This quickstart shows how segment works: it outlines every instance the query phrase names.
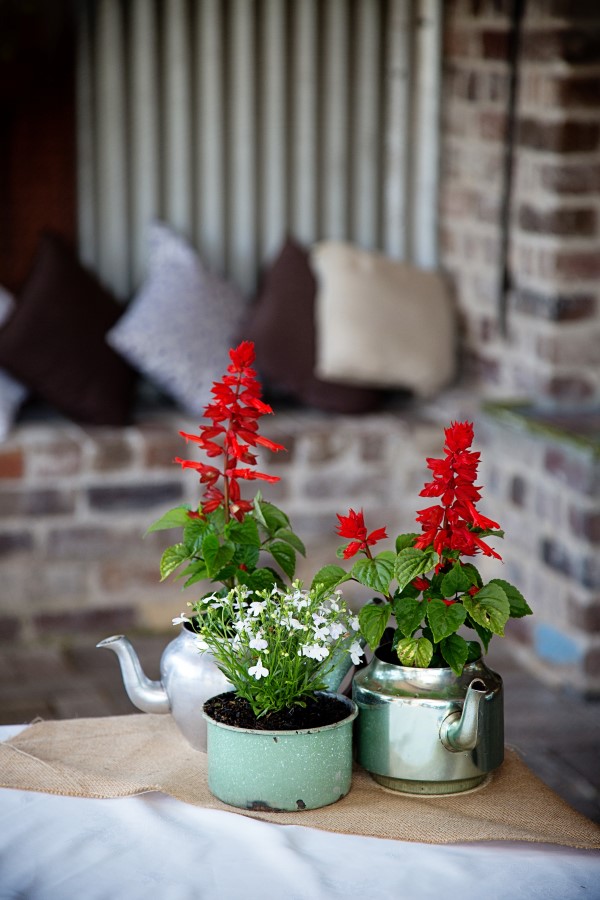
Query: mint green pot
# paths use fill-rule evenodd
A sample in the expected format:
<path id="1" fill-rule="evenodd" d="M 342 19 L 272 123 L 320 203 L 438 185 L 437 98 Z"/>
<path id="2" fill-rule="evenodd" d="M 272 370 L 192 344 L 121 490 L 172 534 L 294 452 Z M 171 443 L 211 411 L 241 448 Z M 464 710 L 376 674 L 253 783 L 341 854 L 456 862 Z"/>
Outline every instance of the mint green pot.
<path id="1" fill-rule="evenodd" d="M 210 790 L 217 798 L 234 807 L 259 810 L 291 811 L 319 808 L 333 803 L 345 796 L 350 789 L 352 772 L 352 742 L 353 722 L 358 712 L 355 702 L 342 695 L 323 692 L 336 697 L 346 705 L 349 714 L 338 723 L 311 729 L 292 731 L 268 731 L 240 728 L 220 723 L 203 713 L 207 726 L 208 784 Z"/>

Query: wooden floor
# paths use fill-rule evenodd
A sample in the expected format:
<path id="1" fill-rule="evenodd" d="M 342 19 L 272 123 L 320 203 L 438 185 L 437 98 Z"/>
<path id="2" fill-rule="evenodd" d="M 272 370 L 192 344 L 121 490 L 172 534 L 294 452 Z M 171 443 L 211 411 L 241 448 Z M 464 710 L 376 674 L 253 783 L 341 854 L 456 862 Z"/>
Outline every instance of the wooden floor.
<path id="1" fill-rule="evenodd" d="M 573 807 L 593 820 L 600 822 L 600 703 L 557 692 L 535 680 L 516 664 L 505 645 L 499 640 L 491 649 L 489 664 L 502 675 L 505 688 L 505 715 L 506 743 L 515 748 L 533 771 Z M 63 648 L 41 648 L 32 653 L 9 647 L 0 652 L 0 724 L 28 723 L 36 718 L 55 719 L 129 714 L 136 711 L 125 694 L 116 658 L 106 650 L 96 650 L 95 643 L 102 635 L 89 642 L 75 642 Z M 148 677 L 157 678 L 160 655 L 170 638 L 168 634 L 163 636 L 138 636 L 133 641 Z"/>

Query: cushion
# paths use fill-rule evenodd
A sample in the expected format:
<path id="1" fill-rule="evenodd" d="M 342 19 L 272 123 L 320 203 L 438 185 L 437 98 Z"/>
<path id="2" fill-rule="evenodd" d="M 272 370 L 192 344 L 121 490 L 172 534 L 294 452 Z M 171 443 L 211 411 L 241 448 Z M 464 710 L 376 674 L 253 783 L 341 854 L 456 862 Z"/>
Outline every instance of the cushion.
<path id="1" fill-rule="evenodd" d="M 380 392 L 353 386 L 337 385 L 317 378 L 314 373 L 315 351 L 314 307 L 316 291 L 316 282 L 310 266 L 307 250 L 292 239 L 287 239 L 278 255 L 262 276 L 258 294 L 242 333 L 244 338 L 254 341 L 258 368 L 268 394 L 281 394 L 310 406 L 339 413 L 361 413 L 380 406 L 381 396 Z"/>
<path id="2" fill-rule="evenodd" d="M 27 388 L 4 370 L 0 370 L 0 441 L 5 440 L 10 431 L 19 408 L 25 400 L 28 394 Z M 0 327 L 7 321 L 14 308 L 14 298 L 0 286 Z"/>
<path id="3" fill-rule="evenodd" d="M 245 307 L 244 297 L 234 286 L 206 270 L 192 246 L 163 223 L 153 223 L 148 232 L 148 275 L 123 316 L 107 336 L 108 343 L 133 366 L 180 405 L 189 414 L 200 416 L 209 400 L 212 383 L 220 378 L 229 364 L 228 352 L 238 330 Z"/>
<path id="4" fill-rule="evenodd" d="M 323 378 L 371 386 L 409 389 L 422 398 L 432 396 L 453 378 L 456 365 L 455 336 L 455 312 L 449 288 L 441 276 L 346 243 L 332 241 L 319 243 L 312 249 L 311 262 L 317 274 L 319 285 L 316 307 L 317 353 L 317 374 Z"/>
<path id="5" fill-rule="evenodd" d="M 134 385 L 134 371 L 105 343 L 105 334 L 122 313 L 122 307 L 91 273 L 82 267 L 70 247 L 57 235 L 47 232 L 40 237 L 32 267 L 10 318 L 0 331 L 0 364 L 49 404 L 78 423 L 105 425 L 121 425 L 128 422 Z"/>

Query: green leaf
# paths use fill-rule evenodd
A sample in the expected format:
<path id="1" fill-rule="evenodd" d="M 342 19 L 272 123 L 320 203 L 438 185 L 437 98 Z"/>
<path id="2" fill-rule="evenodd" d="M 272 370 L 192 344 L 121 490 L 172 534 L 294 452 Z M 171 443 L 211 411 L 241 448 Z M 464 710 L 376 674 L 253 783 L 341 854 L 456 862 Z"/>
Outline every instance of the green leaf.
<path id="1" fill-rule="evenodd" d="M 270 590 L 274 585 L 283 586 L 283 582 L 281 576 L 273 569 L 269 567 L 264 567 L 251 572 L 246 572 L 240 571 L 238 577 L 239 583 L 245 585 L 252 590 Z"/>
<path id="2" fill-rule="evenodd" d="M 490 642 L 494 634 L 488 629 L 480 625 L 469 617 L 468 616 L 466 624 L 471 626 L 475 630 L 483 645 L 486 652 L 487 652 Z"/>
<path id="3" fill-rule="evenodd" d="M 456 675 L 460 675 L 469 656 L 469 643 L 457 634 L 452 634 L 441 641 L 440 648 L 443 657 Z"/>
<path id="4" fill-rule="evenodd" d="M 378 647 L 390 616 L 391 610 L 389 604 L 376 604 L 370 603 L 363 606 L 359 612 L 359 619 L 360 629 L 363 636 L 372 650 L 374 650 Z"/>
<path id="5" fill-rule="evenodd" d="M 492 579 L 489 583 L 498 585 L 505 593 L 510 606 L 510 616 L 514 618 L 520 618 L 533 613 L 525 599 L 518 589 L 513 585 L 508 582 L 501 579 Z"/>
<path id="6" fill-rule="evenodd" d="M 407 533 L 399 535 L 396 539 L 395 546 L 397 555 L 402 550 L 408 547 L 412 547 L 415 539 L 418 535 L 415 533 Z"/>
<path id="7" fill-rule="evenodd" d="M 441 584 L 441 590 L 443 597 L 451 598 L 460 593 L 466 592 L 473 584 L 471 571 L 465 571 L 463 566 L 457 563 L 452 568 L 443 578 Z"/>
<path id="8" fill-rule="evenodd" d="M 294 577 L 296 565 L 296 554 L 294 549 L 288 544 L 281 541 L 277 541 L 269 545 L 268 550 L 286 575 L 291 579 Z"/>
<path id="9" fill-rule="evenodd" d="M 471 584 L 477 586 L 481 588 L 483 586 L 483 582 L 479 573 L 477 569 L 474 565 L 470 563 L 465 563 L 462 568 L 468 574 L 471 579 Z"/>
<path id="10" fill-rule="evenodd" d="M 427 618 L 433 634 L 435 643 L 438 643 L 457 631 L 466 619 L 467 613 L 464 607 L 459 603 L 455 603 L 447 607 L 442 599 L 432 599 L 427 606 Z"/>
<path id="11" fill-rule="evenodd" d="M 502 636 L 504 632 L 504 626 L 510 615 L 510 604 L 504 591 L 498 584 L 487 584 L 474 596 L 465 595 L 463 599 L 464 606 L 474 622 L 495 633 Z"/>
<path id="12" fill-rule="evenodd" d="M 279 540 L 286 542 L 302 555 L 306 556 L 306 550 L 305 546 L 299 537 L 293 532 L 291 530 L 282 528 L 275 533 L 275 537 Z"/>
<path id="13" fill-rule="evenodd" d="M 311 589 L 315 589 L 319 586 L 325 590 L 329 590 L 334 588 L 339 584 L 349 580 L 351 576 L 342 567 L 331 564 L 323 567 L 316 573 L 312 581 Z"/>
<path id="14" fill-rule="evenodd" d="M 398 553 L 395 563 L 395 575 L 397 579 L 399 591 L 401 590 L 418 576 L 428 571 L 433 565 L 433 553 L 409 547 L 402 550 Z"/>
<path id="15" fill-rule="evenodd" d="M 203 538 L 207 531 L 210 527 L 206 520 L 196 519 L 189 519 L 183 528 L 183 542 L 188 546 L 190 553 L 194 553 L 201 547 Z"/>
<path id="16" fill-rule="evenodd" d="M 160 571 L 161 581 L 163 581 L 183 562 L 189 558 L 188 548 L 184 544 L 180 543 L 172 546 L 166 549 L 163 554 L 160 563 Z"/>
<path id="17" fill-rule="evenodd" d="M 208 576 L 212 578 L 232 559 L 235 551 L 235 547 L 231 542 L 227 542 L 221 545 L 217 536 L 213 534 L 207 534 L 204 538 L 202 544 L 202 553 L 206 566 Z"/>
<path id="18" fill-rule="evenodd" d="M 259 504 L 262 516 L 262 520 L 267 531 L 270 536 L 274 536 L 279 529 L 289 529 L 290 522 L 288 516 L 281 510 L 271 503 L 263 501 Z"/>
<path id="19" fill-rule="evenodd" d="M 231 522 L 228 529 L 228 535 L 230 539 L 238 545 L 260 548 L 261 542 L 258 527 L 255 519 L 250 515 L 246 515 L 244 519 L 241 523 L 236 521 Z"/>
<path id="20" fill-rule="evenodd" d="M 204 561 L 199 560 L 194 562 L 189 566 L 180 574 L 176 577 L 181 578 L 186 578 L 183 587 L 186 588 L 193 584 L 205 579 L 207 576 L 207 570 Z"/>
<path id="21" fill-rule="evenodd" d="M 149 526 L 145 534 L 161 530 L 164 530 L 175 527 L 182 527 L 190 521 L 188 514 L 189 510 L 189 506 L 180 506 L 170 510 Z"/>
<path id="22" fill-rule="evenodd" d="M 389 593 L 390 583 L 394 575 L 394 568 L 395 554 L 391 551 L 384 551 L 371 559 L 366 558 L 358 560 L 354 565 L 351 571 L 351 576 L 364 585 L 383 594 Z"/>
<path id="23" fill-rule="evenodd" d="M 411 637 L 415 631 L 420 625 L 423 619 L 426 603 L 415 598 L 405 597 L 407 598 L 396 598 L 393 603 L 392 608 L 399 629 L 402 634 L 407 637 Z"/>
<path id="24" fill-rule="evenodd" d="M 481 646 L 478 641 L 468 640 L 467 643 L 468 649 L 468 653 L 467 662 L 472 662 L 477 660 L 481 658 L 482 653 Z"/>
<path id="25" fill-rule="evenodd" d="M 402 664 L 406 666 L 412 666 L 422 668 L 426 668 L 429 664 L 433 655 L 433 647 L 430 641 L 426 637 L 421 637 L 417 639 L 410 637 L 405 637 L 397 643 L 396 650 L 399 658 Z"/>

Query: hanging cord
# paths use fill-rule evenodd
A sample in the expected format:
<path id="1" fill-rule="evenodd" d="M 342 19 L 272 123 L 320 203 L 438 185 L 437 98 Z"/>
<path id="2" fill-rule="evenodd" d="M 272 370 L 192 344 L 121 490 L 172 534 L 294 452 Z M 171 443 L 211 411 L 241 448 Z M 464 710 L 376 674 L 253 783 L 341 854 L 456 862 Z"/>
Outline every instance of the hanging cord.
<path id="1" fill-rule="evenodd" d="M 511 280 L 509 260 L 510 231 L 514 174 L 515 143 L 517 126 L 517 101 L 519 85 L 519 68 L 522 27 L 526 0 L 513 0 L 508 50 L 508 61 L 510 73 L 506 128 L 504 139 L 504 161 L 502 179 L 502 201 L 500 213 L 500 238 L 498 300 L 497 305 L 500 330 L 503 337 L 507 337 L 508 305 L 508 293 L 511 287 Z"/>

